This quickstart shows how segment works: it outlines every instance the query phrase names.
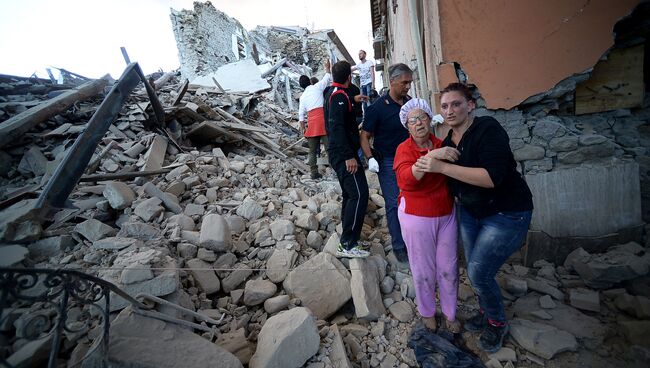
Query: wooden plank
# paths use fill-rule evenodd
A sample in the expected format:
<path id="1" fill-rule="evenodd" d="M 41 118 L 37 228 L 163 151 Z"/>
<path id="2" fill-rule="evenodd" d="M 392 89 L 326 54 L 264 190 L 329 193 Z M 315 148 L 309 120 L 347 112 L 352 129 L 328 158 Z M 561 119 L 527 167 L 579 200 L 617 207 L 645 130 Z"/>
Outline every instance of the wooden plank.
<path id="1" fill-rule="evenodd" d="M 121 52 L 123 57 L 125 61 L 127 66 L 132 63 L 131 62 L 129 56 L 125 47 L 121 46 L 123 47 L 120 47 Z"/>
<path id="2" fill-rule="evenodd" d="M 248 124 L 244 125 L 237 123 L 225 121 L 217 121 L 218 124 L 222 126 L 227 128 L 232 129 L 248 132 L 270 133 L 269 129 L 253 126 Z"/>
<path id="3" fill-rule="evenodd" d="M 609 54 L 607 60 L 601 60 L 595 65 L 590 78 L 576 87 L 575 98 L 575 111 L 576 115 L 614 110 L 618 109 L 639 107 L 643 105 L 644 95 L 643 68 L 644 60 L 644 44 L 628 48 L 612 50 Z"/>
<path id="4" fill-rule="evenodd" d="M 185 80 L 181 86 L 181 87 L 177 92 L 177 96 L 174 101 L 172 105 L 173 106 L 174 106 L 180 103 L 183 97 L 187 91 L 188 89 L 189 84 L 189 80 L 187 79 L 185 79 Z"/>
<path id="5" fill-rule="evenodd" d="M 217 78 L 212 77 L 213 82 L 214 82 L 217 87 L 225 96 L 228 100 L 232 107 L 235 104 L 231 97 L 230 96 L 225 90 L 218 82 L 216 79 Z"/>
<path id="6" fill-rule="evenodd" d="M 155 170 L 144 171 L 122 172 L 106 174 L 86 175 L 80 178 L 79 182 L 90 182 L 101 181 L 114 180 L 131 179 L 139 177 L 150 176 L 160 174 L 164 174 L 169 172 L 175 168 L 184 165 L 182 164 L 173 165 Z"/>
<path id="7" fill-rule="evenodd" d="M 36 197 L 35 193 L 41 186 L 41 184 L 31 184 L 33 185 L 28 185 L 18 189 L 6 195 L 6 198 L 0 202 L 0 209 L 3 209 L 13 204 L 14 204 L 28 196 Z"/>
<path id="8" fill-rule="evenodd" d="M 269 76 L 274 73 L 287 62 L 287 57 L 280 59 L 275 65 L 268 70 L 262 74 L 261 73 L 261 78 L 265 78 Z"/>
<path id="9" fill-rule="evenodd" d="M 286 157 L 283 153 L 279 151 L 281 147 L 276 143 L 272 141 L 262 134 L 258 132 L 252 132 L 254 137 L 261 140 L 279 152 L 281 156 Z M 233 121 L 242 125 L 249 125 L 244 122 L 233 115 L 218 107 L 215 107 L 214 110 L 225 117 Z"/>
<path id="10" fill-rule="evenodd" d="M 153 85 L 155 90 L 158 90 L 168 82 L 169 82 L 175 73 L 176 72 L 166 72 L 159 78 L 154 81 Z"/>
<path id="11" fill-rule="evenodd" d="M 8 119 L 0 124 L 0 147 L 12 142 L 16 141 L 24 134 L 39 124 L 56 115 L 66 110 L 75 103 L 101 93 L 107 84 L 108 75 L 100 79 L 87 82 L 78 87 L 49 100 L 45 101 L 38 105 Z"/>
<path id="12" fill-rule="evenodd" d="M 288 107 L 289 107 L 289 110 L 294 110 L 293 103 L 292 92 L 291 94 L 290 80 L 289 76 L 285 73 L 285 89 Z"/>

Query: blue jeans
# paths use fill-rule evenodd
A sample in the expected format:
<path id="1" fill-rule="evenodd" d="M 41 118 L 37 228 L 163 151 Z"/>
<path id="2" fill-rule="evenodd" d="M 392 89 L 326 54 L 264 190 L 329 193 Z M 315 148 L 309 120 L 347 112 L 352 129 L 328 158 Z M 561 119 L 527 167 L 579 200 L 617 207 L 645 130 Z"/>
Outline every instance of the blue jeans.
<path id="1" fill-rule="evenodd" d="M 506 320 L 500 287 L 497 283 L 495 277 L 497 272 L 509 257 L 521 247 L 531 221 L 532 211 L 514 212 L 502 212 L 480 219 L 472 217 L 463 206 L 459 205 L 459 217 L 460 237 L 464 249 L 467 266 L 467 271 L 471 284 L 479 299 L 480 306 L 491 320 L 502 322 Z"/>
<path id="2" fill-rule="evenodd" d="M 378 177 L 382 193 L 385 203 L 386 214 L 389 232 L 391 236 L 393 249 L 405 249 L 405 243 L 402 237 L 400 224 L 398 217 L 398 205 L 397 201 L 399 193 L 399 189 L 397 183 L 396 175 L 393 168 L 394 157 L 388 156 L 382 158 L 379 162 L 379 168 Z"/>
<path id="3" fill-rule="evenodd" d="M 361 94 L 369 97 L 372 90 L 372 83 L 367 83 L 369 84 L 362 85 L 360 91 L 361 89 Z M 367 108 L 369 102 L 365 101 L 362 104 L 364 114 Z"/>

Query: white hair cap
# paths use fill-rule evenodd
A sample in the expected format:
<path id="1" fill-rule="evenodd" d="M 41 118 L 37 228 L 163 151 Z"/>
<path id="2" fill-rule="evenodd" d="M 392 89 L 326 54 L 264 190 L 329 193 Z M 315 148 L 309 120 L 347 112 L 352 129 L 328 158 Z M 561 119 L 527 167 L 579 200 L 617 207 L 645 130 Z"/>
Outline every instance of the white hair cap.
<path id="1" fill-rule="evenodd" d="M 408 115 L 412 110 L 416 109 L 420 109 L 424 111 L 429 117 L 432 121 L 438 121 L 433 119 L 434 117 L 431 109 L 428 103 L 423 99 L 417 98 L 413 98 L 407 102 L 402 106 L 399 114 L 400 120 L 403 126 L 407 129 L 407 123 Z M 436 119 L 438 116 L 436 114 Z"/>

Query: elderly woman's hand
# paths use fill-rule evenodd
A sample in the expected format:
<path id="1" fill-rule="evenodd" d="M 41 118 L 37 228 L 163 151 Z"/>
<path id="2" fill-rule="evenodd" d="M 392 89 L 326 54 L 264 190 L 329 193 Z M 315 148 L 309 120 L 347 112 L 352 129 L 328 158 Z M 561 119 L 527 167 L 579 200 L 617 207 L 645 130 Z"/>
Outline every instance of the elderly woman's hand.
<path id="1" fill-rule="evenodd" d="M 459 159 L 460 153 L 457 149 L 450 147 L 443 147 L 441 148 L 435 149 L 429 152 L 426 156 L 436 159 L 451 162 L 455 162 Z"/>
<path id="2" fill-rule="evenodd" d="M 446 163 L 445 162 L 427 155 L 426 155 L 419 158 L 414 165 L 416 170 L 420 172 L 436 173 L 440 173 L 443 167 Z"/>

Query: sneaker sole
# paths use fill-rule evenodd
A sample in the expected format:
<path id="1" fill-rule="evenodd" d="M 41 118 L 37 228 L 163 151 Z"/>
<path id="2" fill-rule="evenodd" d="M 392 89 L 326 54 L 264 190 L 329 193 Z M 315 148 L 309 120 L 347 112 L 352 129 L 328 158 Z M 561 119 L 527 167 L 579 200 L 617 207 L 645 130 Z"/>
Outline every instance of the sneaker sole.
<path id="1" fill-rule="evenodd" d="M 490 349 L 486 349 L 483 345 L 479 338 L 478 342 L 478 346 L 484 351 L 491 354 L 495 353 L 500 350 L 503 346 L 503 342 L 508 334 L 509 334 L 509 325 L 506 325 L 505 331 L 502 336 L 500 340 L 498 345 L 494 348 Z"/>
<path id="2" fill-rule="evenodd" d="M 370 255 L 354 255 L 346 253 L 341 253 L 337 252 L 336 255 L 336 257 L 341 258 L 366 258 Z"/>

